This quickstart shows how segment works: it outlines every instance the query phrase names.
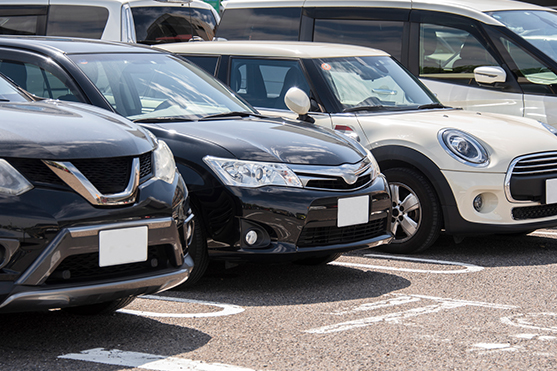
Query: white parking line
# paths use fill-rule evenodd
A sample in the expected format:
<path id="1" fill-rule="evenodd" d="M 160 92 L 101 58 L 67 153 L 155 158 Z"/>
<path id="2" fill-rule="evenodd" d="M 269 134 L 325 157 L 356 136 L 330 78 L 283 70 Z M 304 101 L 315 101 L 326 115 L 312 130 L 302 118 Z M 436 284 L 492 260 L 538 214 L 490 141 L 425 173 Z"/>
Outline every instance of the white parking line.
<path id="1" fill-rule="evenodd" d="M 550 232 L 536 231 L 531 233 L 528 235 L 541 236 L 548 235 L 553 236 L 557 236 L 557 232 Z"/>
<path id="2" fill-rule="evenodd" d="M 119 312 L 148 317 L 180 318 L 197 318 L 216 317 L 232 315 L 240 313 L 244 311 L 244 308 L 234 305 L 188 299 L 170 297 L 151 295 L 145 295 L 137 298 L 136 300 L 146 299 L 147 300 L 158 300 L 174 302 L 212 306 L 223 308 L 222 310 L 217 312 L 197 313 L 165 313 L 142 311 L 132 310 L 124 308 L 117 311 Z"/>
<path id="3" fill-rule="evenodd" d="M 76 360 L 97 363 L 127 367 L 141 368 L 146 370 L 165 371 L 252 371 L 252 369 L 217 363 L 209 363 L 174 357 L 167 357 L 136 352 L 128 352 L 115 349 L 113 350 L 105 350 L 102 348 L 86 350 L 78 354 L 74 353 L 60 356 L 57 358 Z"/>
<path id="4" fill-rule="evenodd" d="M 453 270 L 426 270 L 391 267 L 384 266 L 342 262 L 335 261 L 328 264 L 343 266 L 368 269 L 410 272 L 419 273 L 444 274 L 457 274 L 477 272 L 483 270 L 483 267 L 472 264 L 448 261 L 417 258 L 377 254 L 367 254 L 363 256 L 373 258 L 398 260 L 423 263 L 445 265 L 461 266 L 466 268 L 465 269 Z"/>
<path id="5" fill-rule="evenodd" d="M 557 332 L 557 322 L 555 326 L 538 325 L 534 322 L 539 321 L 547 323 L 548 318 L 553 318 L 554 321 L 557 321 L 557 313 L 531 313 L 527 314 L 517 314 L 512 316 L 506 317 L 501 318 L 501 322 L 508 325 L 530 329 L 541 330 L 548 331 Z"/>
<path id="6" fill-rule="evenodd" d="M 361 306 L 353 310 L 353 312 L 364 310 L 368 310 L 389 306 L 395 306 L 411 302 L 410 298 L 424 299 L 438 302 L 438 304 L 434 304 L 405 311 L 370 317 L 307 330 L 304 332 L 318 334 L 326 334 L 350 330 L 368 326 L 382 322 L 394 324 L 400 324 L 406 319 L 423 315 L 435 313 L 443 310 L 447 310 L 467 306 L 476 306 L 494 309 L 513 309 L 517 308 L 516 306 L 487 303 L 454 299 L 441 298 L 421 295 L 404 295 L 401 301 L 394 301 L 389 304 L 384 301 L 379 302 L 378 306 L 367 305 L 366 309 Z"/>

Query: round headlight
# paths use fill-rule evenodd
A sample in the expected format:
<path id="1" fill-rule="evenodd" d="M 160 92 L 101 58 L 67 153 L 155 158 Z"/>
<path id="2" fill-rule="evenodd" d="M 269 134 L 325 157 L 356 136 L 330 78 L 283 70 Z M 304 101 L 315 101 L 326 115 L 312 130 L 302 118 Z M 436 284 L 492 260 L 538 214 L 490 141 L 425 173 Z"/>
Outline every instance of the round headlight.
<path id="1" fill-rule="evenodd" d="M 489 157 L 487 151 L 479 141 L 471 135 L 456 129 L 445 129 L 439 132 L 439 140 L 444 149 L 455 159 L 470 166 L 479 166 L 484 167 L 489 164 Z"/>

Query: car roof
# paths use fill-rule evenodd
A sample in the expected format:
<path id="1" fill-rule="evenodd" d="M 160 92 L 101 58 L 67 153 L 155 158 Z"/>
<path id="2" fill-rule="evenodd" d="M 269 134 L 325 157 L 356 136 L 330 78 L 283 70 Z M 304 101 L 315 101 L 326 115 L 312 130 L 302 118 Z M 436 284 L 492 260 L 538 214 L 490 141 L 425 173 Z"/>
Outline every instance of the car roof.
<path id="1" fill-rule="evenodd" d="M 48 36 L 6 36 L 2 35 L 0 38 L 0 46 L 7 47 L 12 47 L 39 52 L 47 54 L 55 52 L 65 54 L 98 53 L 154 53 L 161 52 L 149 47 L 141 45 L 92 39 L 71 38 Z"/>
<path id="2" fill-rule="evenodd" d="M 186 4 L 191 4 L 197 7 L 202 7 L 207 8 L 212 7 L 203 1 L 199 0 L 132 0 L 80 0 L 78 3 L 74 0 L 67 0 L 66 3 L 74 5 L 105 5 L 114 3 L 123 4 L 128 4 L 133 7 L 148 6 L 174 6 L 178 7 L 182 6 Z M 58 1 L 56 4 L 57 5 L 65 2 L 63 1 Z"/>
<path id="3" fill-rule="evenodd" d="M 258 0 L 229 0 L 224 3 L 225 9 L 246 8 L 303 7 L 366 7 L 389 8 L 425 10 L 436 11 L 462 15 L 473 18 L 488 24 L 502 25 L 497 21 L 485 12 L 508 10 L 539 10 L 552 11 L 551 9 L 520 1 L 506 0 L 344 0 L 340 2 L 337 0 L 270 0 L 266 1 Z"/>
<path id="4" fill-rule="evenodd" d="M 338 57 L 361 56 L 389 56 L 389 54 L 380 50 L 359 46 L 342 44 L 311 42 L 305 42 L 289 41 L 285 42 L 277 41 L 210 41 L 204 42 L 201 41 L 197 42 L 186 42 L 157 45 L 157 47 L 174 53 L 230 55 L 301 58 L 321 58 Z"/>

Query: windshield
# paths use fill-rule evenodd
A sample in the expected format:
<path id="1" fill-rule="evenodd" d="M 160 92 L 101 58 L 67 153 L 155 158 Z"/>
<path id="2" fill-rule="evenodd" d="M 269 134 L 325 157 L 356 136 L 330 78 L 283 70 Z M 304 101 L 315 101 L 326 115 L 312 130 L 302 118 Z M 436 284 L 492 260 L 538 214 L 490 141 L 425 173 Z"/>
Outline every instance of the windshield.
<path id="1" fill-rule="evenodd" d="M 238 98 L 227 87 L 195 65 L 168 54 L 141 53 L 129 54 L 118 53 L 116 54 L 83 54 L 70 56 L 96 86 L 117 112 L 131 120 L 143 120 L 151 118 L 181 118 L 187 120 L 196 120 L 210 115 L 225 114 L 232 112 L 245 112 L 256 113 L 253 109 Z"/>
<path id="2" fill-rule="evenodd" d="M 30 101 L 30 99 L 28 98 L 19 91 L 11 84 L 0 74 L 0 102 L 21 102 Z"/>
<path id="3" fill-rule="evenodd" d="M 413 109 L 428 105 L 435 105 L 439 103 L 432 94 L 428 91 L 411 75 L 390 57 L 347 57 L 343 58 L 315 59 L 316 66 L 345 111 L 352 111 L 370 109 L 394 109 L 398 110 Z"/>
<path id="4" fill-rule="evenodd" d="M 488 13 L 494 18 L 502 23 L 509 29 L 523 38 L 553 59 L 557 61 L 557 13 L 548 11 L 532 11 L 515 10 L 511 11 L 501 11 Z"/>

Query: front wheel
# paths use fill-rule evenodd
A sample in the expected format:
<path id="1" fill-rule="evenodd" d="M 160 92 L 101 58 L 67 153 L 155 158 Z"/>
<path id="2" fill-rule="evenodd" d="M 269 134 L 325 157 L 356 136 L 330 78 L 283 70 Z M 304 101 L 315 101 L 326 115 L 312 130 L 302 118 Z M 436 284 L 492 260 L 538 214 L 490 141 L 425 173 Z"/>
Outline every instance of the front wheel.
<path id="1" fill-rule="evenodd" d="M 379 247 L 384 251 L 394 253 L 413 253 L 425 250 L 436 241 L 440 233 L 442 222 L 440 205 L 435 190 L 429 181 L 418 171 L 408 168 L 393 168 L 382 171 L 386 177 L 391 191 L 392 203 L 392 221 L 391 228 L 394 238 L 390 245 Z"/>

